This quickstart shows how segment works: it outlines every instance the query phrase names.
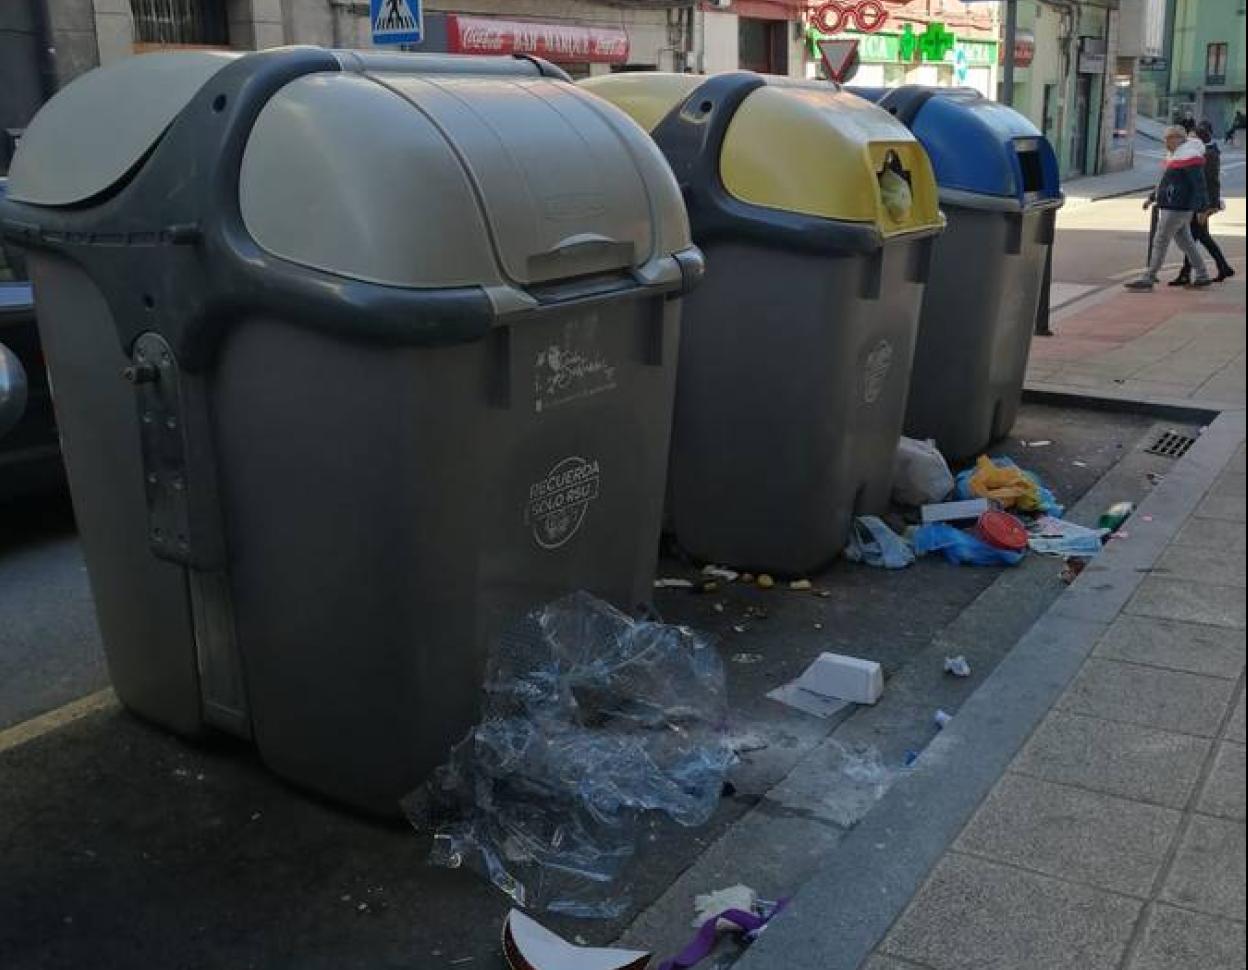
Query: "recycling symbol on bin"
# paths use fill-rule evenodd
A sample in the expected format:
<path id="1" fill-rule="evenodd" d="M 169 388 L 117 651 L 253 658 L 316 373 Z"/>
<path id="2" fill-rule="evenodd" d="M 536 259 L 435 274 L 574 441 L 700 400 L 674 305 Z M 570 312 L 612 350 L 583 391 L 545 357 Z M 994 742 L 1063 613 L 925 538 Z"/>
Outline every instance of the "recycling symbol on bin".
<path id="1" fill-rule="evenodd" d="M 547 550 L 557 549 L 569 542 L 579 530 L 585 518 L 589 507 L 599 494 L 600 470 L 598 461 L 577 456 L 569 456 L 556 463 L 544 477 L 530 486 L 525 518 L 538 545 Z"/>

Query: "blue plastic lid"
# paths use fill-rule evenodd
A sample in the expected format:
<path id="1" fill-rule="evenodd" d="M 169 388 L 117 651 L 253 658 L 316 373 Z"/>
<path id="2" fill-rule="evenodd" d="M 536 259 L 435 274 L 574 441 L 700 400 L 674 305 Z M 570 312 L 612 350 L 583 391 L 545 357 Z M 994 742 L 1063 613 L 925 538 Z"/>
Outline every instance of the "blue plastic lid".
<path id="1" fill-rule="evenodd" d="M 930 156 L 941 192 L 949 190 L 1016 200 L 1022 206 L 1044 204 L 1061 198 L 1058 161 L 1049 141 L 1024 115 L 1009 107 L 990 100 L 972 89 L 909 86 L 895 89 L 865 88 L 850 89 L 892 111 L 911 128 Z"/>

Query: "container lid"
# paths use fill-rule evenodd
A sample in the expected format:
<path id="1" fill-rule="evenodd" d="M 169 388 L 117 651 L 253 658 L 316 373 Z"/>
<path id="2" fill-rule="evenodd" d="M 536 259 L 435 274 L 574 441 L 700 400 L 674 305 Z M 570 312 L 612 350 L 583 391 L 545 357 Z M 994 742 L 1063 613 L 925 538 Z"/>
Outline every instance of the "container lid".
<path id="1" fill-rule="evenodd" d="M 980 516 L 977 525 L 978 532 L 986 542 L 998 548 L 1013 552 L 1025 551 L 1028 546 L 1028 533 L 1020 521 L 1014 516 L 1001 510 L 991 509 Z"/>
<path id="2" fill-rule="evenodd" d="M 1012 199 L 1023 205 L 1048 204 L 1061 198 L 1057 159 L 1049 141 L 1025 116 L 1008 106 L 989 100 L 973 89 L 927 88 L 912 86 L 892 90 L 864 89 L 861 93 L 876 100 L 886 108 L 910 102 L 911 109 L 899 113 L 928 151 L 942 195 L 948 200 L 949 190 Z"/>
<path id="3" fill-rule="evenodd" d="M 307 48 L 243 55 L 260 69 L 300 58 L 314 66 L 277 87 L 249 125 L 238 173 L 238 209 L 249 235 L 268 255 L 356 281 L 419 289 L 482 287 L 498 312 L 535 306 L 539 299 L 522 288 L 600 274 L 630 272 L 642 283 L 673 284 L 683 279 L 675 255 L 691 247 L 687 214 L 670 169 L 652 141 L 625 114 L 528 59 L 344 52 L 309 60 Z M 79 206 L 120 185 L 143 163 L 212 168 L 214 150 L 227 157 L 228 145 L 201 138 L 193 158 L 162 159 L 152 150 L 217 72 L 241 56 L 210 51 L 136 56 L 82 76 L 49 102 L 32 122 L 15 158 L 8 194 L 16 202 L 48 207 Z M 223 90 L 242 75 L 235 69 Z"/>
<path id="4" fill-rule="evenodd" d="M 690 245 L 687 218 L 678 189 L 660 153 L 627 117 L 567 82 L 534 75 L 421 74 L 416 56 L 407 71 L 311 74 L 287 85 L 270 100 L 258 118 L 245 150 L 240 177 L 240 206 L 247 229 L 263 249 L 291 261 L 362 280 L 407 287 L 533 284 L 631 268 L 646 277 L 647 267 Z"/>
<path id="5" fill-rule="evenodd" d="M 936 187 L 929 161 L 911 131 L 886 112 L 832 84 L 763 76 L 763 84 L 745 97 L 728 125 L 718 169 L 725 191 L 738 200 L 766 208 L 846 222 L 874 224 L 884 237 L 941 226 Z M 645 72 L 602 76 L 581 82 L 585 88 L 621 107 L 649 131 L 694 93 L 705 77 Z"/>
<path id="6" fill-rule="evenodd" d="M 241 55 L 215 50 L 168 53 L 154 53 L 126 59 L 78 77 L 59 92 L 33 118 L 21 137 L 9 171 L 8 197 L 14 201 L 47 206 L 65 206 L 83 202 L 102 193 L 127 176 L 197 92 L 218 72 Z"/>

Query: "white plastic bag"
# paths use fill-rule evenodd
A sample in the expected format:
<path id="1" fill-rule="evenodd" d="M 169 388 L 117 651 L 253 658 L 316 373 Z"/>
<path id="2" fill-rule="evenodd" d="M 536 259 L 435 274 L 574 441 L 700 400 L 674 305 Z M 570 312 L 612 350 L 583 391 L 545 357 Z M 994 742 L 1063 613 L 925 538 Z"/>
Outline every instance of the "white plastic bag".
<path id="1" fill-rule="evenodd" d="M 943 501 L 955 488 L 955 479 L 947 463 L 933 440 L 923 441 L 902 436 L 897 449 L 894 468 L 893 498 L 899 504 L 909 506 L 919 506 Z"/>

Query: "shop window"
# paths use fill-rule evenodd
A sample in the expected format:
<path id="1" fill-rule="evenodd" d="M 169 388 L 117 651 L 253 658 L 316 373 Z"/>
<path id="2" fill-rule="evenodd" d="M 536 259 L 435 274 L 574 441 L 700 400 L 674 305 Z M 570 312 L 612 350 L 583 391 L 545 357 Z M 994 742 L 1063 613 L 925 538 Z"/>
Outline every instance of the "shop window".
<path id="1" fill-rule="evenodd" d="M 739 68 L 767 74 L 788 74 L 788 38 L 789 22 L 784 20 L 769 20 L 741 17 L 739 21 Z"/>
<path id="2" fill-rule="evenodd" d="M 225 0 L 130 0 L 135 28 L 136 43 L 160 45 L 223 46 L 228 44 L 228 24 Z"/>
<path id="3" fill-rule="evenodd" d="M 1114 148 L 1118 149 L 1126 147 L 1131 141 L 1132 103 L 1134 92 L 1134 82 L 1133 63 L 1128 59 L 1120 58 L 1117 65 L 1118 71 L 1114 76 L 1113 107 L 1114 114 L 1113 133 Z"/>
<path id="4" fill-rule="evenodd" d="M 1227 67 L 1229 56 L 1229 45 L 1225 42 L 1208 44 L 1207 50 L 1206 85 L 1219 86 L 1226 84 Z"/>
<path id="5" fill-rule="evenodd" d="M 883 67 L 883 84 L 887 87 L 897 87 L 905 84 L 907 69 L 905 65 L 899 64 L 885 64 Z"/>

